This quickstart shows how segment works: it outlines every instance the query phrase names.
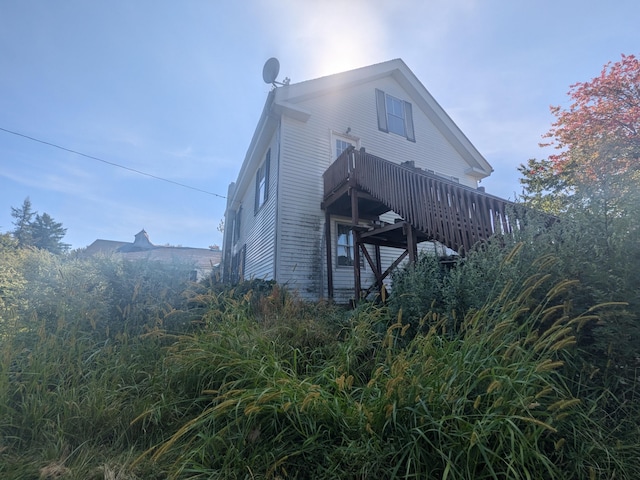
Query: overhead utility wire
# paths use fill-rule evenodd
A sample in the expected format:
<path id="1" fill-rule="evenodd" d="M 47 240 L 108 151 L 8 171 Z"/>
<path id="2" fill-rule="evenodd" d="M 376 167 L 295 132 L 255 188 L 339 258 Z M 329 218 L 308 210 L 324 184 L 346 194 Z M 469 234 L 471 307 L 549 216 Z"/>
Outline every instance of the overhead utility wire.
<path id="1" fill-rule="evenodd" d="M 49 142 L 0 127 L 0 130 L 21 137 L 62 150 L 110 165 L 118 167 L 132 172 L 176 185 L 210 195 L 225 199 L 226 197 L 218 194 L 187 185 L 168 179 L 144 172 L 109 161 L 74 150 Z"/>

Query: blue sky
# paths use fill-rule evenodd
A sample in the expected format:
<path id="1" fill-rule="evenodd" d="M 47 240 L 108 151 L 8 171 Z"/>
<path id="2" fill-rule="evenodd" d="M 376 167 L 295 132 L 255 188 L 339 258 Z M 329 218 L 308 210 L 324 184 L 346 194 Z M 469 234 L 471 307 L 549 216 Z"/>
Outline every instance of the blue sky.
<path id="1" fill-rule="evenodd" d="M 496 170 L 483 184 L 490 193 L 512 199 L 519 191 L 517 166 L 529 158 L 546 156 L 538 143 L 553 121 L 548 105 L 568 105 L 567 92 L 571 84 L 596 77 L 606 62 L 619 60 L 621 54 L 640 54 L 640 3 L 635 0 L 594 1 L 570 0 L 523 2 L 508 0 L 344 0 L 215 1 L 211 0 L 116 0 L 87 2 L 83 0 L 1 0 L 0 5 L 0 127 L 216 195 L 185 188 L 21 137 L 0 130 L 0 233 L 13 229 L 10 206 L 20 206 L 27 195 L 38 212 L 46 212 L 68 229 L 65 240 L 75 248 L 87 246 L 97 238 L 128 241 L 142 228 L 146 229 L 153 243 L 201 247 L 223 243 L 217 227 L 223 217 L 228 184 L 235 180 L 270 87 L 262 82 L 262 66 L 270 56 L 280 58 L 280 75 L 296 82 L 401 57 Z"/>

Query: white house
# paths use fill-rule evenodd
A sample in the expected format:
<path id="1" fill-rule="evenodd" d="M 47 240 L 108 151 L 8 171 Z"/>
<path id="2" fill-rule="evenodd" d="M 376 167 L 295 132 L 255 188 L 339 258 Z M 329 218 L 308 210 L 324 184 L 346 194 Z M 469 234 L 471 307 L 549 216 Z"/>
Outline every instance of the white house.
<path id="1" fill-rule="evenodd" d="M 457 250 L 487 233 L 502 221 L 500 207 L 493 203 L 486 208 L 478 203 L 477 195 L 495 202 L 499 199 L 479 193 L 477 182 L 492 172 L 491 167 L 401 59 L 390 61 L 312 80 L 275 87 L 269 94 L 237 179 L 229 186 L 223 247 L 223 277 L 230 281 L 253 278 L 272 279 L 298 292 L 303 298 L 316 299 L 330 296 L 343 301 L 360 294 L 360 284 L 388 282 L 382 274 L 404 250 L 415 251 L 415 243 L 437 241 Z M 431 211 L 439 214 L 440 233 L 414 219 L 420 211 L 436 218 Z M 456 202 L 454 217 L 431 204 L 426 194 L 449 206 Z M 446 222 L 474 230 L 466 241 L 447 226 Z M 377 173 L 370 178 L 355 181 L 355 170 Z M 487 224 L 478 225 L 474 216 L 479 209 L 488 210 L 483 215 Z M 409 200 L 408 209 L 393 201 L 396 196 Z M 397 236 L 398 224 L 407 225 L 401 238 Z M 357 163 L 358 159 L 383 163 Z M 373 229 L 387 234 L 370 234 Z M 380 171 L 376 165 L 387 165 Z"/>

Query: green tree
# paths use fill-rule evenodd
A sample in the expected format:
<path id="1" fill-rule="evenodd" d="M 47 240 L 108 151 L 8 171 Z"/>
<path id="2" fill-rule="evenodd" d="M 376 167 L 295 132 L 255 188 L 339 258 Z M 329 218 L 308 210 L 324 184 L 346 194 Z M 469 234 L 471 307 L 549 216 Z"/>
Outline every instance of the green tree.
<path id="1" fill-rule="evenodd" d="M 19 246 L 29 246 L 33 245 L 32 230 L 33 217 L 37 214 L 32 209 L 32 205 L 29 197 L 26 197 L 21 207 L 11 207 L 11 215 L 15 220 L 13 224 L 15 228 L 12 233 L 14 237 L 18 242 Z"/>
<path id="2" fill-rule="evenodd" d="M 34 247 L 45 250 L 55 254 L 60 254 L 69 250 L 70 245 L 62 241 L 67 231 L 60 222 L 56 222 L 49 214 L 45 213 L 41 215 L 37 212 L 32 210 L 32 205 L 28 196 L 24 201 L 21 207 L 11 207 L 11 215 L 16 220 L 12 223 L 16 228 L 11 232 L 20 247 Z"/>
<path id="3" fill-rule="evenodd" d="M 534 158 L 528 160 L 526 164 L 522 164 L 517 168 L 521 175 L 520 181 L 524 188 L 520 198 L 525 204 L 537 210 L 552 214 L 553 215 L 558 215 L 565 212 L 571 191 L 564 176 L 558 175 L 554 172 L 554 167 L 552 161 L 547 159 L 539 160 Z"/>
<path id="4" fill-rule="evenodd" d="M 46 213 L 41 214 L 37 214 L 34 221 L 31 225 L 32 245 L 40 249 L 43 249 L 55 254 L 59 254 L 69 250 L 70 245 L 62 242 L 67 230 L 60 222 L 55 222 L 53 218 Z"/>

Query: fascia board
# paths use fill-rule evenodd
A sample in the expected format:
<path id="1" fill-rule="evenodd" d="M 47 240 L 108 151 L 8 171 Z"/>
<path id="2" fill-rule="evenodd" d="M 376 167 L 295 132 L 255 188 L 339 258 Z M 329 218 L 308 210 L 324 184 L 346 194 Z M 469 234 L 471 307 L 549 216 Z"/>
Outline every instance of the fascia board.
<path id="1" fill-rule="evenodd" d="M 275 101 L 287 87 L 273 89 L 268 96 L 259 121 L 246 154 L 235 184 L 235 188 L 229 202 L 230 208 L 237 209 L 240 205 L 240 200 L 253 180 L 252 172 L 257 168 L 262 159 L 261 153 L 268 145 L 279 123 L 280 116 L 287 116 L 306 123 L 311 113 L 285 101 Z"/>
<path id="2" fill-rule="evenodd" d="M 278 89 L 278 94 L 277 98 L 278 102 L 287 102 L 290 104 L 294 104 L 356 86 L 389 76 L 398 68 L 405 64 L 399 59 L 395 59 L 386 62 L 314 79 L 290 85 L 286 88 Z"/>
<path id="3" fill-rule="evenodd" d="M 286 116 L 302 122 L 306 122 L 310 118 L 311 114 L 310 112 L 304 109 L 298 107 L 288 102 L 284 101 L 276 101 L 273 105 L 273 113 L 279 116 Z"/>
<path id="4" fill-rule="evenodd" d="M 404 88 L 415 103 L 454 147 L 469 165 L 471 175 L 481 179 L 490 175 L 494 169 L 475 147 L 404 62 L 400 58 L 388 61 L 353 70 L 293 84 L 286 87 L 277 89 L 277 104 L 282 106 L 282 113 L 288 114 L 294 118 L 303 118 L 310 113 L 293 106 L 296 104 L 312 98 L 333 93 L 343 89 L 350 88 L 382 78 L 391 76 Z M 287 111 L 285 105 L 292 109 Z"/>
<path id="5" fill-rule="evenodd" d="M 263 150 L 269 142 L 278 123 L 278 120 L 275 115 L 272 108 L 275 96 L 275 90 L 272 90 L 268 95 L 259 121 L 255 130 L 236 181 L 232 197 L 228 199 L 228 203 L 233 209 L 237 209 L 240 205 L 240 201 L 252 179 L 248 174 L 256 169 L 263 156 L 256 155 Z"/>
<path id="6" fill-rule="evenodd" d="M 475 178 L 480 179 L 487 177 L 488 175 L 484 169 L 481 169 L 477 167 L 471 167 L 466 170 L 465 169 L 465 174 Z"/>

